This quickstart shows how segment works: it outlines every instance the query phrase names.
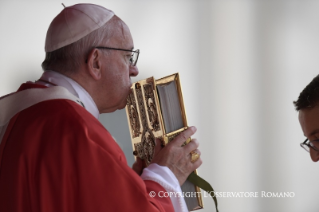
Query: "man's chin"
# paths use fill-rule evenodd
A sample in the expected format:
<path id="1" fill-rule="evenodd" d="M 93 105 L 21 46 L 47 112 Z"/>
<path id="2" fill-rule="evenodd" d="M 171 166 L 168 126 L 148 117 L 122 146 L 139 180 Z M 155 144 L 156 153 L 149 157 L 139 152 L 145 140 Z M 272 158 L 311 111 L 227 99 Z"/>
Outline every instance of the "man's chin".
<path id="1" fill-rule="evenodd" d="M 127 103 L 127 99 L 124 100 L 126 101 L 122 101 L 124 102 L 118 106 L 118 110 L 124 109 L 126 107 Z"/>
<path id="2" fill-rule="evenodd" d="M 126 106 L 126 101 L 121 104 L 115 105 L 113 107 L 105 108 L 104 110 L 100 111 L 100 114 L 105 113 L 111 113 L 117 111 L 115 110 L 120 110 L 125 108 Z"/>
<path id="3" fill-rule="evenodd" d="M 126 104 L 118 108 L 118 110 L 124 109 L 126 106 Z"/>

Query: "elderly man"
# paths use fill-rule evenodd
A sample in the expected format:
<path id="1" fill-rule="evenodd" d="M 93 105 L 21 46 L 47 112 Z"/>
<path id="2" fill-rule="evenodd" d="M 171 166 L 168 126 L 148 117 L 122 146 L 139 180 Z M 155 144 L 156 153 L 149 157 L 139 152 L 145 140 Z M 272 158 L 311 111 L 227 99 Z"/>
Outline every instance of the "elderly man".
<path id="1" fill-rule="evenodd" d="M 191 127 L 182 133 L 166 147 L 161 148 L 158 141 L 152 164 L 144 170 L 141 176 L 135 173 L 141 173 L 142 167 L 140 161 L 134 165 L 134 171 L 128 166 L 123 152 L 108 132 L 98 121 L 99 114 L 114 111 L 125 107 L 131 84 L 130 78 L 139 74 L 136 65 L 139 51 L 134 49 L 133 41 L 129 29 L 124 22 L 111 11 L 100 6 L 89 4 L 79 4 L 65 8 L 52 22 L 47 33 L 45 48 L 46 56 L 42 65 L 44 72 L 38 81 L 23 83 L 16 93 L 0 98 L 0 211 L 44 211 L 48 212 L 93 211 L 186 211 L 186 205 L 183 198 L 174 195 L 170 198 L 153 197 L 149 192 L 181 192 L 180 187 L 191 172 L 200 166 L 202 162 L 200 158 L 192 164 L 190 153 L 198 149 L 198 142 L 194 139 L 182 148 L 183 142 L 196 132 L 196 127 Z"/>
<path id="2" fill-rule="evenodd" d="M 310 152 L 311 159 L 316 163 L 319 159 L 319 74 L 310 82 L 300 94 L 298 100 L 294 102 L 295 107 L 298 112 L 299 110 L 299 121 L 304 134 L 307 138 L 301 145 L 306 151 Z"/>

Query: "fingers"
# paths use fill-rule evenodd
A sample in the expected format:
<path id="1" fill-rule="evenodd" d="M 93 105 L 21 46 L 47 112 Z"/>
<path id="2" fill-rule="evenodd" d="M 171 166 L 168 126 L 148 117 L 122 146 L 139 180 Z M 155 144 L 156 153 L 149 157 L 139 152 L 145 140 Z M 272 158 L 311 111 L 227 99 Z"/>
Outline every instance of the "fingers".
<path id="1" fill-rule="evenodd" d="M 200 158 L 194 162 L 193 165 L 193 171 L 201 166 L 202 163 L 202 159 Z"/>
<path id="2" fill-rule="evenodd" d="M 192 126 L 194 127 L 190 127 L 178 135 L 174 140 L 170 142 L 170 145 L 182 146 L 183 143 L 189 138 L 197 131 L 196 127 Z"/>
<path id="3" fill-rule="evenodd" d="M 183 147 L 186 153 L 190 153 L 191 151 L 195 150 L 199 147 L 199 143 L 197 139 L 192 139 L 190 142 Z"/>
<path id="4" fill-rule="evenodd" d="M 196 127 L 190 127 L 183 131 L 164 147 L 161 147 L 161 143 L 160 139 L 156 139 L 155 142 L 156 143 L 154 151 L 154 156 L 152 162 L 162 166 L 167 166 L 174 174 L 178 180 L 181 186 L 183 184 L 191 172 L 198 168 L 202 164 L 202 160 L 200 157 L 201 153 L 198 149 L 199 143 L 197 139 L 192 139 L 188 144 L 184 145 L 183 144 L 186 140 L 192 136 L 196 131 Z M 191 153 L 192 151 L 197 152 L 196 156 L 192 157 Z"/>
<path id="5" fill-rule="evenodd" d="M 201 155 L 201 151 L 199 149 L 195 149 L 197 150 L 193 150 L 200 155 Z"/>
<path id="6" fill-rule="evenodd" d="M 190 162 L 191 161 L 193 163 L 199 159 L 201 155 L 201 153 L 199 149 L 197 149 L 192 151 L 189 153 Z"/>

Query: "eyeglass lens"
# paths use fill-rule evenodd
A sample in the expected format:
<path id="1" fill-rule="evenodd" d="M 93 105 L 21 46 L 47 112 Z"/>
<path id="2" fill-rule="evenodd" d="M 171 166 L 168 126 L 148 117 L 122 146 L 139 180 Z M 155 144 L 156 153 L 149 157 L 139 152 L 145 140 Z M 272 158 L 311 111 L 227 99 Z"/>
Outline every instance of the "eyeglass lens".
<path id="1" fill-rule="evenodd" d="M 134 51 L 131 57 L 131 62 L 133 66 L 135 66 L 137 62 L 139 53 L 139 49 L 138 51 L 137 49 L 135 53 Z"/>
<path id="2" fill-rule="evenodd" d="M 306 144 L 300 144 L 300 146 L 308 152 L 310 151 L 310 149 L 308 145 Z"/>
<path id="3" fill-rule="evenodd" d="M 299 145 L 307 151 L 310 152 L 310 148 L 311 148 L 316 151 L 319 151 L 319 148 L 314 145 L 314 143 L 319 144 L 319 140 L 312 141 L 308 141 L 308 143 L 305 142 L 308 140 L 308 139 L 303 143 L 302 143 Z"/>

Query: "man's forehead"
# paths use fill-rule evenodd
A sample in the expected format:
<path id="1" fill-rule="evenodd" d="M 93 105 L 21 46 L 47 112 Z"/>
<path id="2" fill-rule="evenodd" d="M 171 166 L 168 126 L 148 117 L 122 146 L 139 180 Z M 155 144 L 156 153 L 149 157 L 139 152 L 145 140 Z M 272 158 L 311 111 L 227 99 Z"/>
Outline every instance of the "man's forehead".
<path id="1" fill-rule="evenodd" d="M 110 40 L 110 44 L 115 45 L 116 45 L 117 48 L 132 49 L 134 48 L 133 40 L 129 29 L 127 25 L 123 22 L 122 22 L 121 26 L 117 26 L 116 30 L 115 28 L 114 30 L 114 34 Z"/>
<path id="2" fill-rule="evenodd" d="M 319 132 L 319 106 L 316 106 L 312 108 L 306 108 L 299 111 L 299 121 L 300 123 L 305 136 L 309 138 L 311 136 Z"/>

